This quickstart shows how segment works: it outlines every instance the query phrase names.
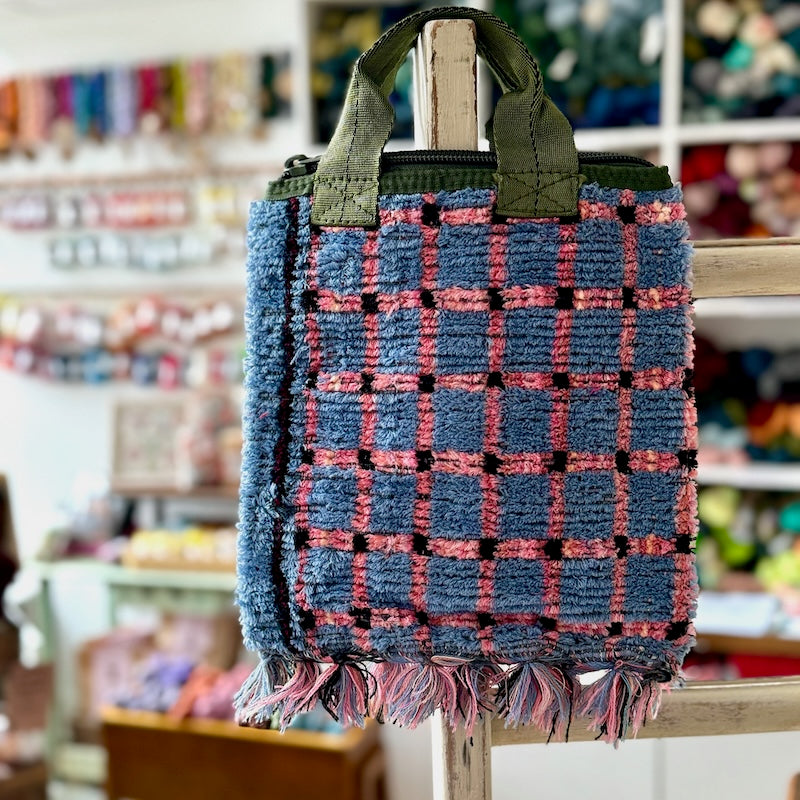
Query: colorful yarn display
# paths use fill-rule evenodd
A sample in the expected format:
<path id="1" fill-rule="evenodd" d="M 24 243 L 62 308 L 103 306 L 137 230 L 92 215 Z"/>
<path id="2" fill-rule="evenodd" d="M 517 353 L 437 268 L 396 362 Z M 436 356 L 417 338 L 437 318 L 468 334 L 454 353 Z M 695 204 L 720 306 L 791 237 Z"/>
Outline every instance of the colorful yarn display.
<path id="1" fill-rule="evenodd" d="M 227 384 L 241 380 L 241 346 L 236 335 L 238 313 L 230 303 L 223 300 L 190 308 L 155 298 L 145 298 L 135 303 L 122 303 L 110 312 L 68 305 L 27 304 L 11 298 L 0 301 L 0 368 L 60 381 L 102 383 L 111 380 L 129 380 L 142 385 L 156 384 L 162 388 Z M 234 335 L 234 342 L 213 340 Z"/>
<path id="2" fill-rule="evenodd" d="M 681 172 L 686 210 L 694 238 L 800 236 L 800 143 L 765 142 L 760 144 L 739 143 L 728 145 L 706 145 L 688 148 L 684 152 Z"/>
<path id="3" fill-rule="evenodd" d="M 233 571 L 235 567 L 236 541 L 236 530 L 231 528 L 190 527 L 179 531 L 171 530 L 138 530 L 133 533 L 122 554 L 122 564 L 136 568 L 188 568 L 198 570 L 212 570 Z"/>
<path id="4" fill-rule="evenodd" d="M 402 18 L 421 7 L 421 2 L 370 8 L 362 6 L 320 6 L 317 11 L 318 16 L 312 39 L 311 89 L 315 114 L 314 141 L 324 141 L 330 139 L 338 121 L 351 73 L 353 61 L 377 39 L 382 31 Z M 398 73 L 391 99 L 395 112 L 394 136 L 401 138 L 413 138 L 410 62 L 407 61 Z"/>
<path id="5" fill-rule="evenodd" d="M 660 0 L 496 0 L 495 11 L 515 28 L 536 57 L 544 72 L 546 92 L 576 127 L 604 127 L 659 123 L 660 63 L 664 25 Z"/>
<path id="6" fill-rule="evenodd" d="M 64 190 L 7 190 L 0 192 L 0 224 L 18 231 L 58 228 L 62 229 L 87 228 L 150 228 L 186 225 L 195 218 L 212 225 L 236 226 L 244 223 L 251 185 L 249 177 L 243 181 L 234 179 L 206 181 L 199 185 L 191 185 L 187 181 L 181 188 L 169 184 L 140 190 L 121 184 L 115 188 L 77 187 Z"/>
<path id="7" fill-rule="evenodd" d="M 741 463 L 749 460 L 783 462 L 800 461 L 800 354 L 796 351 L 776 353 L 762 349 L 752 349 L 741 352 L 723 353 L 706 339 L 697 338 L 696 371 L 701 463 Z"/>
<path id="8" fill-rule="evenodd" d="M 291 97 L 289 56 L 283 53 L 255 55 L 236 53 L 213 58 L 136 66 L 116 65 L 106 70 L 53 76 L 21 76 L 0 82 L 0 155 L 17 149 L 33 156 L 45 141 L 53 141 L 65 155 L 70 155 L 78 140 L 174 132 L 196 137 L 207 132 L 226 134 L 258 133 L 267 119 L 290 113 Z"/>
<path id="9" fill-rule="evenodd" d="M 777 590 L 784 586 L 800 589 L 800 530 L 797 519 L 800 512 L 800 501 L 796 495 L 781 493 L 743 491 L 727 486 L 707 486 L 698 492 L 698 515 L 700 526 L 697 551 L 701 586 L 708 589 L 718 589 L 731 584 L 730 573 L 747 573 L 754 588 L 757 580 L 765 590 Z"/>
<path id="10" fill-rule="evenodd" d="M 105 267 L 161 272 L 196 266 L 215 266 L 226 257 L 240 258 L 244 253 L 244 223 L 254 184 L 259 183 L 257 174 L 235 174 L 199 181 L 191 178 L 156 180 L 145 188 L 119 178 L 113 186 L 77 185 L 52 190 L 8 188 L 0 191 L 0 225 L 18 233 L 49 231 L 60 233 L 46 242 L 50 265 L 62 269 L 79 269 Z"/>
<path id="11" fill-rule="evenodd" d="M 166 712 L 178 701 L 182 689 L 190 678 L 195 666 L 189 659 L 155 653 L 148 660 L 144 666 L 138 685 L 134 686 L 129 694 L 118 698 L 117 705 L 124 708 L 162 712 Z"/>
<path id="12" fill-rule="evenodd" d="M 116 698 L 116 705 L 125 708 L 163 713 L 175 719 L 196 718 L 234 721 L 232 698 L 251 670 L 251 666 L 243 663 L 239 664 L 227 671 L 206 665 L 195 665 L 187 659 L 155 652 L 145 662 L 138 671 L 138 679 L 130 689 Z M 320 709 L 299 715 L 292 723 L 292 728 L 330 733 L 341 733 L 344 728 Z"/>
<path id="13" fill-rule="evenodd" d="M 729 118 L 792 116 L 800 113 L 800 3 L 775 0 L 685 0 L 684 73 L 684 121 L 714 121 Z"/>

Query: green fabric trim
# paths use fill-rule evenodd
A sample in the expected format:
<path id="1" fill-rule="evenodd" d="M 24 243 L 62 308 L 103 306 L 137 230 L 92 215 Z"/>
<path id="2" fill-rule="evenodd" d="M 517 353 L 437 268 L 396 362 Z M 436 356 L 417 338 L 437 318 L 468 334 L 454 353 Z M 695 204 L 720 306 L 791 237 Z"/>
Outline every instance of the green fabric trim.
<path id="1" fill-rule="evenodd" d="M 627 188 L 637 191 L 655 191 L 669 189 L 674 185 L 669 174 L 668 168 L 664 166 L 643 167 L 631 166 L 597 164 L 599 165 L 581 165 L 581 172 L 585 177 L 587 183 L 597 183 L 602 186 L 612 188 Z"/>
<path id="2" fill-rule="evenodd" d="M 497 175 L 489 168 L 450 167 L 446 168 L 408 165 L 394 168 L 380 177 L 379 184 L 379 194 L 411 194 L 444 190 L 451 191 L 467 188 L 495 188 Z M 617 188 L 627 188 L 638 191 L 655 191 L 668 189 L 673 186 L 667 167 L 649 167 L 606 165 L 581 165 L 581 175 L 586 183 L 597 183 L 604 187 Z M 275 200 L 308 195 L 313 193 L 314 175 L 309 175 L 270 182 L 264 199 Z"/>
<path id="3" fill-rule="evenodd" d="M 577 191 L 580 181 L 577 152 L 569 122 L 544 93 L 541 71 L 522 41 L 508 25 L 490 13 L 463 7 L 443 7 L 424 10 L 410 15 L 391 28 L 357 61 L 337 128 L 313 180 L 315 200 L 310 219 L 315 225 L 376 225 L 381 154 L 393 127 L 394 113 L 387 99 L 401 63 L 427 21 L 442 19 L 470 19 L 475 23 L 478 53 L 485 59 L 504 91 L 493 114 L 493 137 L 497 154 L 498 213 L 527 217 L 575 215 L 577 208 Z"/>

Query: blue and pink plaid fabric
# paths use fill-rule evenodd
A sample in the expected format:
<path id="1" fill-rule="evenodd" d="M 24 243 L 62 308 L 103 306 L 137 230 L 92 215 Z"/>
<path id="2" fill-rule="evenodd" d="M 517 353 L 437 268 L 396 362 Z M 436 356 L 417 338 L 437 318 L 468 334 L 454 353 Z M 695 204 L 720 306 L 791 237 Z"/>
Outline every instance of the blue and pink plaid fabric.
<path id="1" fill-rule="evenodd" d="M 630 666 L 645 680 L 664 682 L 674 678 L 691 643 L 696 588 L 693 549 L 695 526 L 695 415 L 691 384 L 690 251 L 679 189 L 640 191 L 583 185 L 576 221 L 494 219 L 491 189 L 382 196 L 378 229 L 310 228 L 308 196 L 253 204 L 250 232 L 247 383 L 238 598 L 248 645 L 270 658 L 330 663 L 471 661 L 492 665 L 544 664 L 579 672 Z"/>

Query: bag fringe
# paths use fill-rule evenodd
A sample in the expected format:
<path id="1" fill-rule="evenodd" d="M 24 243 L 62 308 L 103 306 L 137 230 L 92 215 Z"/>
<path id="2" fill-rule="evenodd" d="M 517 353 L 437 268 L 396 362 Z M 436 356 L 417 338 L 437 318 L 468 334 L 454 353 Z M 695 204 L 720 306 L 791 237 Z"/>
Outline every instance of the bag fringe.
<path id="1" fill-rule="evenodd" d="M 616 745 L 625 738 L 635 737 L 648 718 L 655 719 L 659 709 L 663 687 L 658 682 L 645 679 L 634 670 L 618 667 L 614 667 L 592 684 L 582 688 L 577 705 L 577 712 L 590 720 L 589 729 L 599 732 L 598 738 Z"/>
<path id="2" fill-rule="evenodd" d="M 273 705 L 270 701 L 270 697 L 276 688 L 284 684 L 291 674 L 292 666 L 287 659 L 278 657 L 268 658 L 262 657 L 233 699 L 236 713 L 236 721 L 241 725 L 256 727 L 268 727 L 273 711 Z"/>
<path id="3" fill-rule="evenodd" d="M 508 670 L 498 686 L 496 698 L 496 709 L 498 716 L 505 719 L 507 726 L 533 725 L 548 733 L 551 739 L 566 740 L 573 715 L 574 699 L 581 687 L 576 678 L 560 667 L 531 662 L 520 664 Z"/>
<path id="4" fill-rule="evenodd" d="M 265 725 L 275 716 L 282 731 L 299 714 L 309 710 L 319 701 L 329 714 L 346 726 L 363 726 L 367 716 L 413 729 L 438 710 L 453 728 L 463 725 L 469 735 L 485 712 L 492 712 L 511 726 L 534 725 L 548 734 L 548 740 L 567 740 L 570 726 L 576 717 L 584 717 L 598 738 L 614 744 L 634 736 L 650 717 L 655 719 L 663 690 L 670 686 L 645 677 L 637 667 L 615 664 L 593 683 L 582 686 L 578 675 L 591 669 L 568 669 L 558 665 L 528 662 L 505 667 L 488 662 L 468 662 L 461 659 L 435 658 L 425 664 L 413 661 L 379 662 L 373 665 L 352 659 L 337 663 L 300 659 L 291 667 L 284 658 L 262 659 L 235 698 L 236 718 L 241 725 Z"/>
<path id="5" fill-rule="evenodd" d="M 380 688 L 381 711 L 385 720 L 405 727 L 413 728 L 429 717 L 439 708 L 448 720 L 454 715 L 457 707 L 458 688 L 455 680 L 454 669 L 451 665 L 411 662 L 382 662 L 377 665 L 374 674 Z"/>

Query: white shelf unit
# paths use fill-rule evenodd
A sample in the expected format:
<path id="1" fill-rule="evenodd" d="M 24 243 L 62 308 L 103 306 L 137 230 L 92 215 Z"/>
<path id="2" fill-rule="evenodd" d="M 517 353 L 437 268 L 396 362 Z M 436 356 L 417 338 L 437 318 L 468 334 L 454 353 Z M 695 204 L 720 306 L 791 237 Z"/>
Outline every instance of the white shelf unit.
<path id="1" fill-rule="evenodd" d="M 680 178 L 681 152 L 685 147 L 701 144 L 748 142 L 761 142 L 771 140 L 800 141 L 800 118 L 770 118 L 701 123 L 683 122 L 683 70 L 684 0 L 663 0 L 663 46 L 660 67 L 661 98 L 660 103 L 660 123 L 656 126 L 636 126 L 577 130 L 575 138 L 580 151 L 656 151 L 658 160 L 669 167 L 674 180 Z M 297 53 L 298 83 L 307 79 L 311 68 L 311 53 L 310 42 L 319 9 L 332 6 L 353 7 L 375 7 L 367 0 L 304 0 L 300 3 L 305 39 Z M 306 135 L 298 141 L 310 142 L 309 151 L 314 153 L 323 152 L 325 143 L 314 142 L 310 93 L 299 98 L 301 111 L 299 122 Z M 468 0 L 442 4 L 463 5 L 491 10 L 493 0 Z M 410 142 L 390 142 L 390 149 L 410 149 Z M 380 5 L 395 5 L 405 0 L 384 0 Z"/>
<path id="2" fill-rule="evenodd" d="M 698 470 L 697 481 L 700 486 L 729 486 L 742 489 L 783 492 L 800 492 L 800 463 L 773 463 L 751 462 L 740 465 L 721 464 L 701 465 Z"/>
<path id="3" fill-rule="evenodd" d="M 698 319 L 702 321 L 714 319 L 731 319 L 754 320 L 769 318 L 786 321 L 800 318 L 800 296 L 788 295 L 780 296 L 713 298 L 700 299 L 695 301 L 695 313 Z"/>
<path id="4" fill-rule="evenodd" d="M 243 51 L 292 50 L 293 74 L 292 117 L 276 122 L 265 141 L 209 142 L 206 148 L 207 163 L 241 171 L 248 164 L 271 165 L 275 173 L 290 152 L 320 153 L 325 144 L 314 143 L 310 79 L 313 35 L 322 8 L 333 6 L 375 8 L 369 0 L 301 0 L 288 6 L 277 1 L 237 0 L 237 14 L 233 16 L 211 0 L 198 0 L 197 13 L 205 16 L 205 23 L 169 36 L 151 37 L 151 9 L 126 7 L 116 28 L 107 20 L 108 34 L 101 38 L 92 33 L 90 17 L 100 8 L 97 0 L 49 6 L 46 16 L 15 11 L 13 6 L 0 7 L 0 20 L 9 44 L 0 64 L 0 75 L 104 64 L 116 60 L 136 63 L 148 58 L 169 58 L 177 53 L 206 54 L 239 48 Z M 782 118 L 704 123 L 683 123 L 683 0 L 663 0 L 660 125 L 576 130 L 576 140 L 580 150 L 654 151 L 677 179 L 683 147 L 698 144 L 800 139 L 800 118 Z M 27 234 L 9 235 L 0 231 L 0 294 L 107 297 L 156 293 L 197 295 L 207 291 L 240 295 L 244 282 L 243 259 L 228 257 L 213 266 L 155 274 L 121 270 L 93 269 L 57 270 L 47 267 L 45 246 Z M 189 156 L 146 141 L 123 146 L 82 143 L 70 162 L 51 157 L 30 162 L 20 157 L 0 165 L 0 184 L 29 182 L 33 188 L 54 177 L 57 182 L 79 184 L 83 178 L 94 185 L 106 175 L 140 177 L 148 172 L 168 178 L 199 169 Z M 699 328 L 737 324 L 740 336 L 769 319 L 774 324 L 800 315 L 800 297 L 698 300 L 696 311 Z M 164 0 L 165 15 L 185 13 L 187 0 Z M 389 149 L 412 149 L 413 141 L 391 140 Z M 467 5 L 490 10 L 493 0 L 468 0 Z M 280 13 L 281 28 L 259 25 Z M 11 238 L 25 242 L 25 247 L 11 246 Z M 722 471 L 731 481 L 746 479 Z M 384 5 L 395 5 L 405 0 L 384 0 Z M 791 468 L 769 464 L 770 471 Z M 249 13 L 252 25 L 242 21 Z"/>

